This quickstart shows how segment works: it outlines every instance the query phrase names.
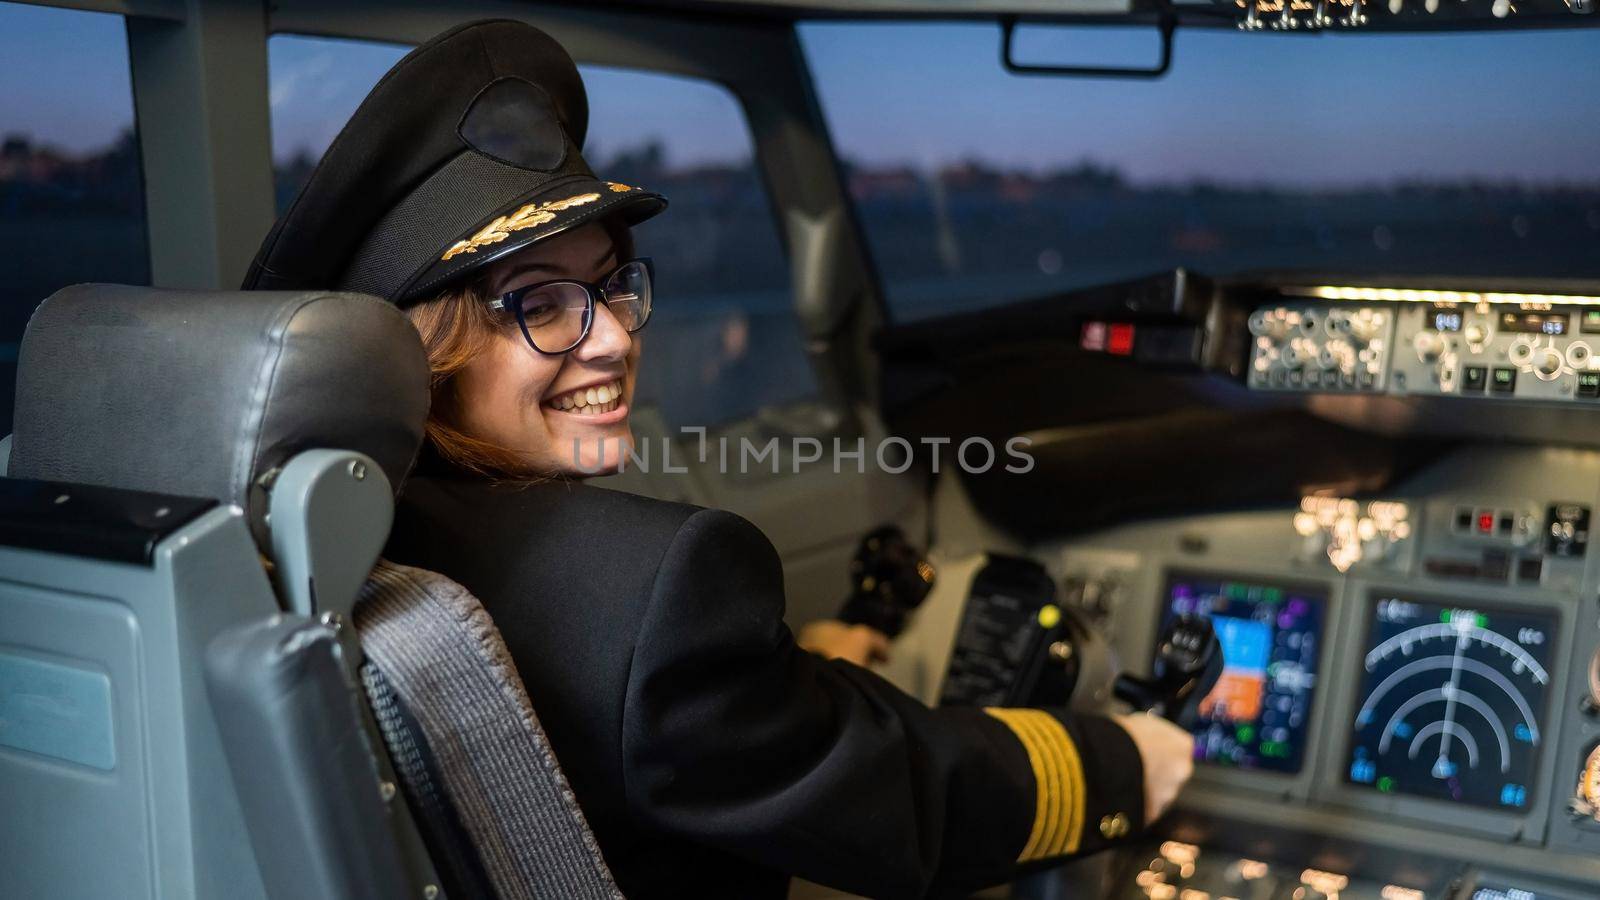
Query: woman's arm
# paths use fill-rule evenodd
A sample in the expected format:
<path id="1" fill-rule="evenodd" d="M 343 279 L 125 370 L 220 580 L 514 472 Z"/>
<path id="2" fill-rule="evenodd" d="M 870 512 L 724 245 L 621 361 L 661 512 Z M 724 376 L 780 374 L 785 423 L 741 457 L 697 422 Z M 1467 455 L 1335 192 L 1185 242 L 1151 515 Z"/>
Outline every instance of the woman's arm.
<path id="1" fill-rule="evenodd" d="M 799 649 L 783 622 L 782 572 L 775 550 L 755 526 L 729 513 L 703 510 L 686 520 L 664 557 L 638 637 L 624 710 L 622 767 L 629 806 L 651 825 L 823 884 L 875 897 L 914 897 L 963 891 L 1006 880 L 1018 862 L 1091 851 L 1117 842 L 1143 826 L 1145 811 L 1139 746 L 1113 720 L 1037 710 L 929 709 L 880 678 L 853 665 L 827 661 Z"/>

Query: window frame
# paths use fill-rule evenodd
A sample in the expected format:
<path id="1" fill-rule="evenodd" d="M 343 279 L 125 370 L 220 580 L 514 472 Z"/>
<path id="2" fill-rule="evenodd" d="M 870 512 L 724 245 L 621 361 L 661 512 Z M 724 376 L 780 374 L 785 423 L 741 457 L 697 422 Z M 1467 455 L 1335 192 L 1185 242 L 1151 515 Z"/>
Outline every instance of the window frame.
<path id="1" fill-rule="evenodd" d="M 143 160 L 152 283 L 166 287 L 234 289 L 275 218 L 266 39 L 280 33 L 416 45 L 461 22 L 484 18 L 512 18 L 536 25 L 555 35 L 580 63 L 644 70 L 713 81 L 732 93 L 751 131 L 755 165 L 764 181 L 790 268 L 799 338 L 816 374 L 820 398 L 842 416 L 841 433 L 859 433 L 854 410 L 876 400 L 876 365 L 869 341 L 888 313 L 847 193 L 793 22 L 789 18 L 729 15 L 718 19 L 692 13 L 482 0 L 396 7 L 378 0 L 326 4 L 317 0 L 239 1 L 203 5 L 180 0 L 21 0 L 39 5 L 121 14 L 127 23 L 139 142 Z"/>

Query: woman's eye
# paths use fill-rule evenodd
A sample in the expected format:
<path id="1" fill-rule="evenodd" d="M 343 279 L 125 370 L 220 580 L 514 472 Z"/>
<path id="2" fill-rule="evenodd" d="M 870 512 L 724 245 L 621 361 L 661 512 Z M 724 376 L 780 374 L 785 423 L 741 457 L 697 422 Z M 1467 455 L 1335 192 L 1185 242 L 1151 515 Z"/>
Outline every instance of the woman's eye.
<path id="1" fill-rule="evenodd" d="M 523 310 L 523 318 L 526 324 L 530 326 L 546 324 L 552 321 L 559 315 L 560 309 L 556 303 L 545 299 L 528 298 L 524 301 Z"/>

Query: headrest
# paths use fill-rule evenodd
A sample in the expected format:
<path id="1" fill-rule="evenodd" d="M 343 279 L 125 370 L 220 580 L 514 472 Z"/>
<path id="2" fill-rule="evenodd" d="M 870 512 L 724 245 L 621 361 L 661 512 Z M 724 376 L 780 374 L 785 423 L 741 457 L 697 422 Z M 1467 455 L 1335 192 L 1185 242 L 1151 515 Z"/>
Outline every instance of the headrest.
<path id="1" fill-rule="evenodd" d="M 354 450 L 373 458 L 397 490 L 420 446 L 429 398 L 429 370 L 417 332 L 397 308 L 366 295 L 323 292 L 207 292 L 82 284 L 59 291 L 40 306 L 29 322 L 19 353 L 11 476 L 215 498 L 244 508 L 259 546 L 269 546 L 264 518 L 268 507 L 262 478 L 301 451 L 316 448 Z"/>

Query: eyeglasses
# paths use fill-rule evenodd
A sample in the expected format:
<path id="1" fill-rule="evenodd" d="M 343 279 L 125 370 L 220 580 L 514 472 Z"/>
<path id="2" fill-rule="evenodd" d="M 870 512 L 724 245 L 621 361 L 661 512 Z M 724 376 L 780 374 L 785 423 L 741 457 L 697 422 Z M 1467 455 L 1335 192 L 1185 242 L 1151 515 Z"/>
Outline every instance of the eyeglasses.
<path id="1" fill-rule="evenodd" d="M 514 315 L 527 342 L 537 352 L 548 355 L 559 355 L 575 349 L 588 335 L 594 322 L 596 298 L 603 300 L 620 325 L 630 334 L 645 326 L 651 312 L 653 265 L 649 258 L 637 258 L 624 263 L 597 284 L 574 280 L 560 280 L 537 283 L 510 291 L 488 304 L 491 310 L 509 311 Z"/>

